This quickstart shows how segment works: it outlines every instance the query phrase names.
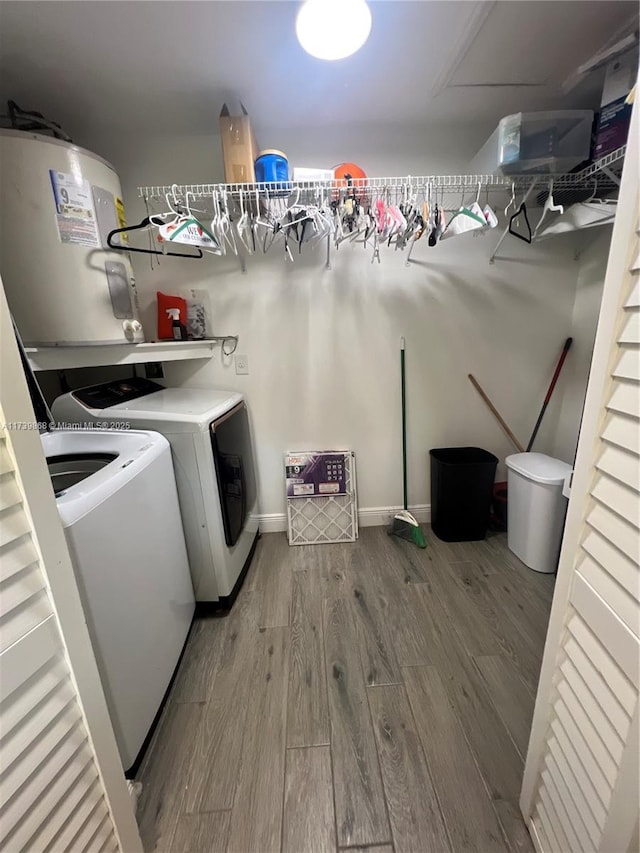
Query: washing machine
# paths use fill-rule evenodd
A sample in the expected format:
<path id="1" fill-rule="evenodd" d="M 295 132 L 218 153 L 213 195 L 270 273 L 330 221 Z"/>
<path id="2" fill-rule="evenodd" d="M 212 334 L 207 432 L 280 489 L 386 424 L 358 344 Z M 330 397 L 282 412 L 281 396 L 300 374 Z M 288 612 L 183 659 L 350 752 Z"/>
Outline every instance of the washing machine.
<path id="1" fill-rule="evenodd" d="M 124 770 L 132 770 L 150 732 L 180 658 L 192 620 L 195 605 L 168 441 L 157 432 L 91 430 L 56 430 L 42 435 L 42 442 L 109 711 Z"/>
<path id="2" fill-rule="evenodd" d="M 227 606 L 232 603 L 251 560 L 258 536 L 257 493 L 250 428 L 246 404 L 241 393 L 222 390 L 187 388 L 164 388 L 157 383 L 140 377 L 83 388 L 58 397 L 52 407 L 53 418 L 60 424 L 91 422 L 106 426 L 153 430 L 163 434 L 170 442 L 192 578 L 196 601 Z"/>

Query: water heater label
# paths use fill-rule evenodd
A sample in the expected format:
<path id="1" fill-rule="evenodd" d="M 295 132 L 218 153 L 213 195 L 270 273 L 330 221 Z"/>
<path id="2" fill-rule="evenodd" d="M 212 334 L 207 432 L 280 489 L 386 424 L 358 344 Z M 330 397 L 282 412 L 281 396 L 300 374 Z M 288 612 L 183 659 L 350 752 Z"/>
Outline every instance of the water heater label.
<path id="1" fill-rule="evenodd" d="M 100 244 L 90 182 L 76 179 L 74 175 L 49 169 L 56 210 L 56 217 L 59 236 L 62 243 L 99 248 Z"/>

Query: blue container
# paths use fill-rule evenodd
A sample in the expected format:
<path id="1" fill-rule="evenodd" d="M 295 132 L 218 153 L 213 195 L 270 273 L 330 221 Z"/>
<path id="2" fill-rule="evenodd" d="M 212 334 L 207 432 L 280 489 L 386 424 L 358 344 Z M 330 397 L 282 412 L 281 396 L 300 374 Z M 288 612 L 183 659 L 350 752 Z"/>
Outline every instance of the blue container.
<path id="1" fill-rule="evenodd" d="M 255 174 L 256 182 L 269 182 L 286 183 L 289 179 L 289 174 L 288 161 L 283 152 L 276 150 L 270 149 L 261 152 L 255 162 Z"/>

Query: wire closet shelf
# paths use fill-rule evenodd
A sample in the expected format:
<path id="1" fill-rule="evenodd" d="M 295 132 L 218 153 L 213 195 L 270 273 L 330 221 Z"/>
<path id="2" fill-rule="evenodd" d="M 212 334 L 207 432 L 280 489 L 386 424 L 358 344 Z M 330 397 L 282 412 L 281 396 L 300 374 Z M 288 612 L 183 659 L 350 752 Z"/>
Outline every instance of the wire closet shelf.
<path id="1" fill-rule="evenodd" d="M 582 171 L 565 174 L 544 173 L 515 175 L 477 174 L 375 177 L 351 180 L 350 187 L 356 190 L 370 190 L 382 193 L 386 191 L 421 192 L 430 189 L 436 191 L 492 190 L 507 191 L 514 187 L 519 190 L 530 187 L 534 182 L 541 185 L 552 180 L 555 189 L 576 189 L 596 181 L 600 189 L 613 189 L 620 185 L 619 175 L 626 150 L 625 146 L 594 162 Z M 195 200 L 210 197 L 215 193 L 235 196 L 257 194 L 267 197 L 293 191 L 337 192 L 346 188 L 345 180 L 323 180 L 317 181 L 256 182 L 252 183 L 221 183 L 147 186 L 138 188 L 138 196 L 149 202 L 164 201 L 167 195 L 184 198 L 188 196 Z"/>

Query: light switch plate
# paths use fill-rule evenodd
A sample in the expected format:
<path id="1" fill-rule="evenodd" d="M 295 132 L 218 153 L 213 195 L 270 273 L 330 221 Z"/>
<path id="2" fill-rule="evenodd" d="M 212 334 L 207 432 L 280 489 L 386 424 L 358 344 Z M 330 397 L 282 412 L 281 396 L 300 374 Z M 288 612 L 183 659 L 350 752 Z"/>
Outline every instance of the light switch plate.
<path id="1" fill-rule="evenodd" d="M 239 354 L 235 356 L 235 370 L 237 375 L 246 375 L 249 373 L 248 356 L 245 354 Z"/>

